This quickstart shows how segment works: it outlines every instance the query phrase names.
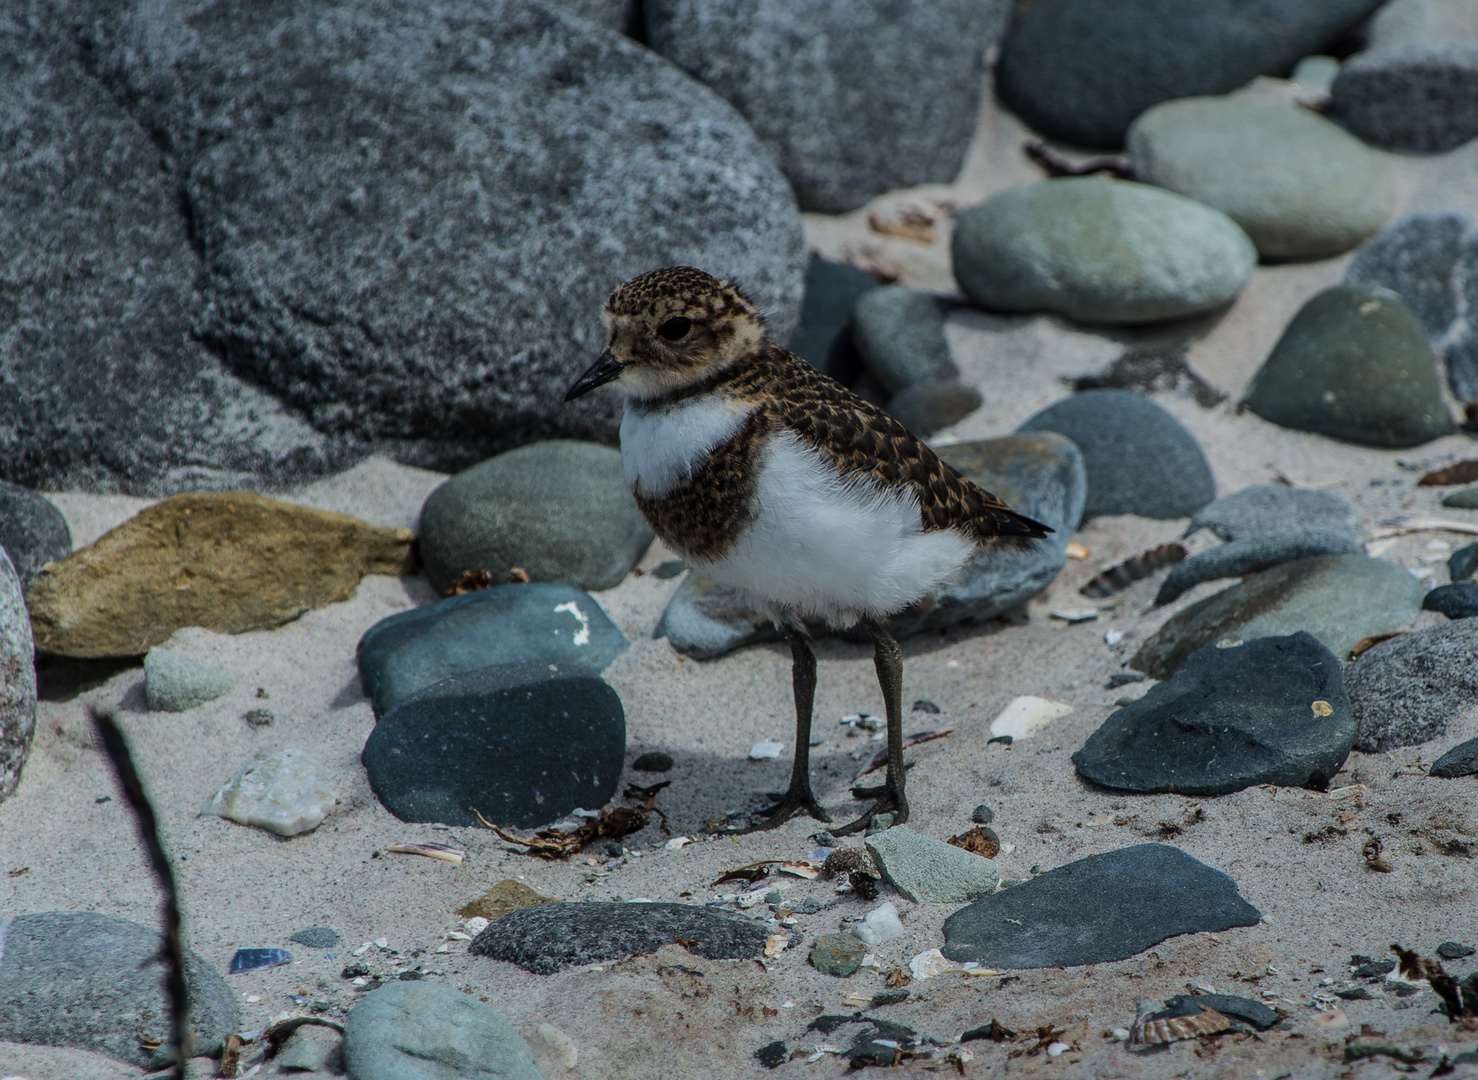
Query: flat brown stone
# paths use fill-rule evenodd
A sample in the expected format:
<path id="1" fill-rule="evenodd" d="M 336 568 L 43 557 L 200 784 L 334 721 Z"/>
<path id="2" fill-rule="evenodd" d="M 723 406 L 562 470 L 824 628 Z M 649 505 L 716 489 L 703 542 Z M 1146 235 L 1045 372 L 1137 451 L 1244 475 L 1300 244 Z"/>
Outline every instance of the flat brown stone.
<path id="1" fill-rule="evenodd" d="M 138 656 L 188 625 L 233 634 L 281 625 L 312 609 L 350 598 L 366 573 L 402 574 L 415 567 L 410 530 L 375 527 L 349 516 L 292 505 L 246 492 L 180 494 L 152 505 L 64 560 L 44 566 L 30 582 L 25 597 L 38 650 L 55 654 L 86 658 Z"/>

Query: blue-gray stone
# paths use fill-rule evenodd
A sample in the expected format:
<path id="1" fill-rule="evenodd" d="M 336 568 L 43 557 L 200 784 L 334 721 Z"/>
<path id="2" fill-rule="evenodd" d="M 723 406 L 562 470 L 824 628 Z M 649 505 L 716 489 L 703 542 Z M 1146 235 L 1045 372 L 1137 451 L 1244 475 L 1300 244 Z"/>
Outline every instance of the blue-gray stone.
<path id="1" fill-rule="evenodd" d="M 455 474 L 428 496 L 420 513 L 419 549 L 429 579 L 443 593 L 467 571 L 490 571 L 494 581 L 507 581 L 513 567 L 522 567 L 534 582 L 557 581 L 587 589 L 607 589 L 621 583 L 654 538 L 626 484 L 619 451 L 608 446 L 571 440 L 547 440 L 509 451 Z"/>
<path id="2" fill-rule="evenodd" d="M 1478 486 L 1471 486 L 1450 493 L 1442 498 L 1442 505 L 1447 507 L 1465 509 L 1478 509 Z M 1454 579 L 1460 576 L 1466 576 L 1472 573 L 1471 565 L 1468 570 L 1462 575 L 1453 574 Z M 1469 545 L 1470 549 L 1476 545 Z"/>
<path id="3" fill-rule="evenodd" d="M 1163 102 L 1139 116 L 1128 131 L 1127 144 L 1136 178 L 1190 197 L 1226 213 L 1248 234 L 1264 259 L 1317 258 L 1338 254 L 1361 243 L 1384 225 L 1394 207 L 1395 193 L 1388 168 L 1377 154 L 1337 125 L 1296 103 L 1241 94 L 1222 97 L 1195 97 Z"/>
<path id="4" fill-rule="evenodd" d="M 1262 914 L 1240 896 L 1235 881 L 1173 846 L 1149 843 L 1079 859 L 975 902 L 950 916 L 944 926 L 946 958 L 997 968 L 1022 969 L 1102 963 L 1125 959 L 1172 937 L 1187 933 L 1214 932 L 1258 924 Z"/>
<path id="5" fill-rule="evenodd" d="M 958 214 L 951 248 L 955 276 L 966 297 L 985 310 L 1009 312 L 1053 311 L 1084 322 L 1143 323 L 1179 318 L 1212 310 L 1230 302 L 1250 280 L 1258 262 L 1256 248 L 1241 228 L 1221 211 L 1151 185 L 1096 177 L 1050 179 L 1007 189 Z"/>
<path id="6" fill-rule="evenodd" d="M 1008 0 L 933 0 L 925 5 L 887 0 L 677 0 L 643 0 L 648 45 L 657 52 L 714 89 L 744 115 L 790 181 L 803 208 L 835 214 L 854 209 L 879 193 L 929 182 L 949 182 L 958 174 L 978 117 L 986 50 L 1001 36 Z"/>
<path id="7" fill-rule="evenodd" d="M 0 1040 L 87 1050 L 151 1070 L 167 1065 L 167 1045 L 151 1052 L 142 1045 L 145 1039 L 167 1043 L 172 1027 L 163 989 L 162 936 L 155 930 L 114 916 L 82 911 L 57 911 L 18 915 L 0 921 Z M 186 974 L 195 1054 L 219 1056 L 227 1035 L 240 1029 L 235 996 L 219 973 L 194 952 L 186 949 Z"/>
<path id="8" fill-rule="evenodd" d="M 1478 42 L 1443 42 L 1381 47 L 1358 53 L 1344 62 L 1332 88 L 1331 116 L 1370 143 L 1384 148 L 1442 154 L 1478 136 Z"/>
<path id="9" fill-rule="evenodd" d="M 1447 562 L 1450 579 L 1454 582 L 1462 581 L 1471 577 L 1478 568 L 1478 543 L 1472 543 L 1458 549 L 1450 556 Z M 1478 491 L 1478 488 L 1466 490 Z M 1444 505 L 1449 505 L 1444 499 Z"/>
<path id="10" fill-rule="evenodd" d="M 232 673 L 218 666 L 193 660 L 156 646 L 145 655 L 144 662 L 146 703 L 151 711 L 183 712 L 220 697 L 229 692 L 237 680 Z"/>
<path id="11" fill-rule="evenodd" d="M 1153 401 L 1127 390 L 1087 390 L 1045 408 L 1020 425 L 1020 432 L 1054 431 L 1072 440 L 1081 451 L 1087 473 L 1087 500 L 1082 513 L 1085 519 L 1096 516 L 1131 513 L 1150 518 L 1169 519 L 1189 516 L 1215 498 L 1215 483 L 1208 463 L 1198 443 L 1173 416 Z"/>
<path id="12" fill-rule="evenodd" d="M 954 378 L 913 384 L 894 395 L 886 403 L 885 410 L 919 438 L 927 438 L 943 428 L 958 422 L 977 410 L 983 402 L 983 396 L 975 387 Z"/>
<path id="13" fill-rule="evenodd" d="M 572 586 L 550 583 L 498 586 L 392 615 L 375 624 L 363 635 L 356 649 L 361 685 L 379 717 L 417 691 L 450 676 L 492 666 L 529 662 L 556 666 L 562 674 L 599 673 L 629 645 L 592 596 Z"/>
<path id="14" fill-rule="evenodd" d="M 1349 442 L 1386 447 L 1411 447 L 1454 431 L 1424 327 L 1400 296 L 1383 287 L 1342 283 L 1317 294 L 1299 310 L 1252 381 L 1244 402 L 1253 412 L 1283 427 L 1322 434 Z"/>
<path id="15" fill-rule="evenodd" d="M 1214 501 L 1197 511 L 1185 533 L 1188 537 L 1203 528 L 1209 529 L 1223 540 L 1232 541 L 1292 532 L 1304 529 L 1337 533 L 1359 543 L 1364 537 L 1364 530 L 1358 513 L 1349 502 L 1330 492 L 1278 484 L 1252 486 Z"/>
<path id="16" fill-rule="evenodd" d="M 939 448 L 941 459 L 1024 514 L 1051 527 L 1054 533 L 1021 549 L 982 552 L 961 583 L 942 590 L 931 609 L 908 609 L 888 620 L 889 631 L 900 637 L 959 623 L 994 618 L 1041 591 L 1054 580 L 1066 560 L 1065 549 L 1082 516 L 1088 486 L 1082 456 L 1069 438 L 1050 432 L 1035 432 Z M 746 645 L 780 639 L 769 618 L 748 607 L 736 593 L 692 573 L 673 595 L 653 635 L 668 638 L 675 650 L 698 659 L 707 659 Z M 813 633 L 826 633 L 825 627 L 815 626 Z"/>
<path id="17" fill-rule="evenodd" d="M 31 623 L 23 597 L 22 586 L 4 550 L 0 548 L 0 801 L 12 794 L 17 786 L 34 737 L 37 706 L 37 684 L 34 641 Z"/>
<path id="18" fill-rule="evenodd" d="M 1439 612 L 1452 620 L 1471 618 L 1478 614 L 1478 582 L 1457 582 L 1439 586 L 1428 592 L 1422 603 L 1423 610 Z"/>
<path id="19" fill-rule="evenodd" d="M 1346 282 L 1380 286 L 1396 292 L 1416 314 L 1434 347 L 1446 334 L 1458 314 L 1458 293 L 1453 274 L 1472 232 L 1472 221 L 1467 215 L 1454 212 L 1421 212 L 1407 215 L 1383 229 L 1360 248 L 1344 274 Z"/>
<path id="20" fill-rule="evenodd" d="M 1355 748 L 1367 753 L 1382 753 L 1399 747 L 1415 745 L 1442 736 L 1453 719 L 1478 700 L 1478 621 L 1462 619 L 1402 635 L 1375 645 L 1355 660 L 1345 672 L 1345 681 L 1357 727 Z"/>
<path id="21" fill-rule="evenodd" d="M 680 940 L 689 951 L 708 959 L 748 959 L 762 955 L 770 929 L 766 924 L 703 906 L 667 902 L 627 903 L 589 901 L 544 904 L 516 910 L 491 922 L 468 947 L 468 953 L 513 963 L 535 974 L 551 974 L 569 967 L 626 958 L 634 954 L 649 954 L 664 946 Z"/>
<path id="22" fill-rule="evenodd" d="M 526 1042 L 502 1014 L 472 995 L 434 981 L 394 981 L 356 1000 L 345 1022 L 342 1058 L 350 1080 L 541 1080 L 542 1075 Z"/>
<path id="23" fill-rule="evenodd" d="M 1301 559 L 1275 566 L 1190 605 L 1165 622 L 1141 647 L 1129 664 L 1153 678 L 1166 679 L 1193 653 L 1206 645 L 1223 641 L 1249 641 L 1307 631 L 1338 657 L 1345 657 L 1361 638 L 1404 630 L 1418 612 L 1424 590 L 1408 570 L 1389 562 L 1360 555 L 1328 555 Z"/>
<path id="24" fill-rule="evenodd" d="M 866 369 L 888 393 L 895 394 L 915 384 L 957 378 L 960 373 L 952 358 L 945 336 L 945 311 L 940 298 L 921 290 L 895 285 L 870 290 L 859 297 L 852 314 L 853 341 Z"/>
<path id="25" fill-rule="evenodd" d="M 341 942 L 340 935 L 330 927 L 322 926 L 311 926 L 295 932 L 290 936 L 289 940 L 312 948 L 325 949 L 332 948 Z"/>
<path id="26" fill-rule="evenodd" d="M 1342 532 L 1301 529 L 1231 541 L 1219 547 L 1195 554 L 1172 567 L 1154 599 L 1156 606 L 1168 604 L 1199 583 L 1217 579 L 1244 575 L 1298 559 L 1327 554 L 1364 554 L 1361 543 Z"/>
<path id="27" fill-rule="evenodd" d="M 1289 636 L 1259 638 L 1231 648 L 1208 645 L 1194 653 L 1169 680 L 1151 687 L 1144 696 L 1111 714 L 1071 758 L 1081 776 L 1105 787 L 1136 792 L 1176 792 L 1189 795 L 1221 795 L 1259 784 L 1324 787 L 1344 763 L 1354 742 L 1355 725 L 1343 684 L 1340 660 L 1311 635 L 1301 632 Z"/>
<path id="28" fill-rule="evenodd" d="M 799 321 L 787 344 L 787 348 L 833 378 L 849 385 L 857 373 L 855 348 L 851 341 L 848 328 L 854 306 L 863 294 L 880 286 L 870 274 L 844 263 L 834 261 L 813 253 L 808 264 Z"/>
<path id="29" fill-rule="evenodd" d="M 599 808 L 614 796 L 624 763 L 626 740 L 624 712 L 617 693 L 593 675 L 577 675 L 509 686 L 501 668 L 459 674 L 419 691 L 380 718 L 361 753 L 372 791 L 386 809 L 403 821 L 469 826 L 478 824 L 477 812 L 489 822 L 526 828 L 547 823 L 580 808 Z"/>
<path id="30" fill-rule="evenodd" d="M 63 559 L 72 552 L 72 537 L 66 519 L 58 509 L 41 494 L 24 487 L 0 481 L 0 546 L 8 555 L 22 585 L 26 584 L 45 563 Z"/>
<path id="31" fill-rule="evenodd" d="M 1459 744 L 1439 757 L 1429 770 L 1428 776 L 1443 778 L 1455 778 L 1478 773 L 1478 737 Z M 1474 950 L 1469 949 L 1464 955 L 1471 955 Z"/>
<path id="32" fill-rule="evenodd" d="M 1047 136 L 1087 147 L 1116 147 L 1134 118 L 1161 101 L 1233 91 L 1259 74 L 1284 76 L 1301 57 L 1326 50 L 1378 6 L 1381 0 L 1260 0 L 1253 6 L 1241 0 L 1040 0 L 1018 6 L 997 67 L 997 91 L 1005 104 L 1032 128 Z"/>

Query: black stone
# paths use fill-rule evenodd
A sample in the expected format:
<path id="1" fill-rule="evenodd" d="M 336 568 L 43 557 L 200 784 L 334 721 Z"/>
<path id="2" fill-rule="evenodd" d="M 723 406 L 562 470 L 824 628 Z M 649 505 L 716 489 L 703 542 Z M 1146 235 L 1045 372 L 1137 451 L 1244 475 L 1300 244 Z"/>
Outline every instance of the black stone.
<path id="1" fill-rule="evenodd" d="M 911 711 L 927 713 L 933 715 L 937 715 L 942 712 L 941 708 L 931 700 L 921 698 L 914 701 Z"/>
<path id="2" fill-rule="evenodd" d="M 367 741 L 362 755 L 371 787 L 385 808 L 403 821 L 475 826 L 474 808 L 493 823 L 526 827 L 546 823 L 580 807 L 601 807 L 614 795 L 624 762 L 626 726 L 620 699 L 610 687 L 594 677 L 578 676 L 511 687 L 494 678 L 489 686 L 483 672 L 476 671 L 427 687 L 382 717 Z"/>
<path id="3" fill-rule="evenodd" d="M 1145 681 L 1147 677 L 1142 672 L 1128 671 L 1121 671 L 1111 675 L 1106 687 L 1112 689 L 1126 685 Z"/>
<path id="4" fill-rule="evenodd" d="M 1351 958 L 1352 976 L 1358 978 L 1382 978 L 1396 968 L 1396 961 L 1392 959 L 1374 960 L 1368 957 L 1356 955 Z"/>
<path id="5" fill-rule="evenodd" d="M 23 587 L 46 562 L 62 560 L 72 552 L 72 537 L 65 518 L 55 506 L 41 494 L 20 486 L 0 481 L 0 545 L 9 557 Z"/>
<path id="6" fill-rule="evenodd" d="M 860 360 L 849 342 L 841 351 L 837 349 L 839 340 L 849 334 L 848 327 L 853 307 L 860 296 L 880 285 L 870 274 L 851 266 L 812 253 L 807 269 L 799 322 L 786 347 L 837 381 L 849 383 L 855 378 Z M 832 363 L 846 359 L 852 363 Z"/>
<path id="7" fill-rule="evenodd" d="M 994 812 L 992 808 L 986 804 L 980 804 L 972 811 L 971 820 L 976 823 L 982 825 L 988 825 L 994 818 Z"/>
<path id="8" fill-rule="evenodd" d="M 1193 654 L 1172 678 L 1151 688 L 1142 698 L 1112 714 L 1072 758 L 1077 769 L 1087 780 L 1120 790 L 1208 795 L 1223 794 L 1264 783 L 1292 786 L 1320 786 L 1336 773 L 1351 751 L 1355 729 L 1338 659 L 1312 636 L 1302 631 L 1289 636 L 1261 638 L 1236 647 L 1205 646 Z M 1322 716 L 1312 706 L 1321 700 L 1330 711 Z"/>
<path id="9" fill-rule="evenodd" d="M 1436 587 L 1426 594 L 1422 606 L 1424 610 L 1439 612 L 1453 620 L 1471 618 L 1478 614 L 1478 582 L 1459 582 Z"/>
<path id="10" fill-rule="evenodd" d="M 1478 737 L 1466 741 L 1454 747 L 1441 756 L 1430 768 L 1428 776 L 1444 778 L 1455 778 L 1469 775 L 1478 774 Z"/>
<path id="11" fill-rule="evenodd" d="M 544 904 L 511 912 L 490 923 L 467 948 L 470 953 L 513 963 L 535 974 L 552 974 L 565 968 L 619 959 L 635 954 L 648 954 L 669 943 L 680 942 L 692 952 L 709 959 L 746 959 L 762 955 L 769 930 L 764 924 L 701 906 L 674 903 L 621 903 L 592 901 Z"/>
<path id="12" fill-rule="evenodd" d="M 661 751 L 647 751 L 640 755 L 632 762 L 632 769 L 639 771 L 661 773 L 669 771 L 673 767 L 674 761 L 671 755 Z"/>
<path id="13" fill-rule="evenodd" d="M 1239 895 L 1235 881 L 1176 848 L 1160 844 L 1143 844 L 1077 860 L 972 903 L 946 919 L 944 953 L 949 959 L 1000 968 L 1032 968 L 1079 965 L 1123 960 L 1176 935 L 1257 925 L 1262 915 Z"/>
<path id="14" fill-rule="evenodd" d="M 1458 549 L 1448 558 L 1449 575 L 1452 582 L 1458 582 L 1470 578 L 1478 568 L 1478 543 L 1472 543 Z"/>
<path id="15" fill-rule="evenodd" d="M 1335 995 L 1345 1000 L 1375 1000 L 1375 995 L 1371 994 L 1369 990 L 1363 987 L 1357 987 L 1349 989 L 1335 991 Z"/>
<path id="16" fill-rule="evenodd" d="M 1260 1030 L 1264 1030 L 1278 1023 L 1283 1017 L 1276 1010 L 1260 1002 L 1241 996 L 1221 994 L 1182 995 L 1166 1000 L 1167 1009 L 1175 1010 L 1189 1003 L 1204 1009 L 1210 1009 L 1232 1018 L 1243 1020 Z"/>
<path id="17" fill-rule="evenodd" d="M 1438 955 L 1445 959 L 1461 959 L 1473 955 L 1478 951 L 1475 947 L 1452 941 L 1448 941 L 1440 944 L 1437 948 Z"/>
<path id="18" fill-rule="evenodd" d="M 1168 605 L 1200 582 L 1245 575 L 1298 559 L 1329 554 L 1360 554 L 1365 550 L 1360 542 L 1341 532 L 1329 530 L 1298 530 L 1236 540 L 1190 556 L 1171 568 L 1155 598 L 1155 605 Z"/>
<path id="19" fill-rule="evenodd" d="M 768 1069 L 776 1068 L 787 1060 L 788 1053 L 786 1045 L 783 1040 L 777 1040 L 767 1044 L 754 1052 L 754 1058 L 764 1067 Z"/>

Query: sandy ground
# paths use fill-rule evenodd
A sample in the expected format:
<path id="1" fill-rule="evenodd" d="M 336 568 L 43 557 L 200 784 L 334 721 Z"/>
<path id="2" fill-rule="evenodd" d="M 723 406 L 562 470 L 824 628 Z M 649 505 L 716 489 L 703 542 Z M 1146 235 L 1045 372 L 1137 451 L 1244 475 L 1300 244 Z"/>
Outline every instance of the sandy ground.
<path id="1" fill-rule="evenodd" d="M 545 1078 L 837 1076 L 847 1068 L 838 1056 L 794 1060 L 766 1075 L 750 1054 L 775 1038 L 810 1051 L 826 1039 L 802 1031 L 816 1014 L 843 1012 L 846 995 L 883 990 L 880 968 L 838 981 L 807 966 L 804 946 L 765 963 L 705 961 L 672 946 L 657 955 L 545 977 L 440 946 L 461 924 L 454 910 L 506 877 L 561 899 L 707 900 L 721 871 L 760 859 L 805 857 L 814 847 L 809 819 L 748 838 L 706 838 L 670 852 L 658 823 L 628 840 L 634 856 L 616 864 L 548 863 L 517 855 L 487 830 L 401 824 L 375 802 L 357 757 L 374 722 L 353 667 L 355 642 L 379 618 L 434 599 L 424 579 L 374 577 L 351 599 L 274 630 L 231 637 L 182 630 L 169 647 L 237 673 L 232 694 L 183 715 L 147 713 L 140 666 L 55 662 L 44 667 L 37 739 L 19 791 L 0 807 L 0 914 L 86 908 L 154 924 L 159 906 L 129 819 L 89 733 L 85 705 L 117 706 L 176 859 L 190 945 L 223 972 L 237 947 L 284 946 L 293 930 L 326 923 L 344 935 L 336 957 L 295 945 L 291 966 L 229 977 L 249 1029 L 318 1001 L 339 1017 L 355 993 L 338 974 L 360 942 L 387 939 L 360 958 L 380 973 L 417 965 L 497 1006 L 526 1036 L 551 1023 L 579 1047 L 573 1070 L 546 1053 Z M 1396 1041 L 1471 1048 L 1478 1038 L 1431 1014 L 1435 995 L 1345 1002 L 1342 1014 L 1319 1022 L 1353 952 L 1384 956 L 1393 941 L 1430 953 L 1444 939 L 1478 943 L 1474 862 L 1436 853 L 1443 839 L 1478 836 L 1471 781 L 1428 781 L 1419 766 L 1478 731 L 1478 716 L 1460 716 L 1442 740 L 1384 755 L 1353 755 L 1333 786 L 1366 784 L 1363 796 L 1335 801 L 1315 792 L 1258 788 L 1223 797 L 1125 796 L 1091 788 L 1076 777 L 1068 758 L 1125 694 L 1137 697 L 1145 683 L 1109 691 L 1104 682 L 1168 615 L 1221 586 L 1205 583 L 1166 610 L 1149 607 L 1158 579 L 1139 583 L 1109 604 L 1098 622 L 1067 626 L 1047 613 L 1085 603 L 1075 590 L 1101 567 L 1180 534 L 1185 522 L 1098 518 L 1075 537 L 1092 552 L 1014 617 L 905 641 L 905 702 L 928 697 L 948 713 L 934 722 L 916 713 L 909 727 L 955 726 L 954 736 L 911 751 L 912 826 L 941 839 L 963 829 L 978 802 L 994 806 L 1007 877 L 1151 839 L 1165 839 L 1231 876 L 1266 919 L 1257 927 L 1177 938 L 1122 963 L 915 982 L 909 1000 L 880 1013 L 942 1040 L 994 1018 L 1022 1033 L 1050 1025 L 1072 1049 L 1058 1057 L 1027 1053 L 1035 1041 L 973 1042 L 965 1075 L 1316 1077 L 1384 1075 L 1390 1061 L 1343 1065 L 1343 1044 L 1366 1025 Z M 650 633 L 677 583 L 642 574 L 598 597 L 633 645 L 605 673 L 626 706 L 630 756 L 659 747 L 677 759 L 659 803 L 674 835 L 696 835 L 712 817 L 755 805 L 785 785 L 793 739 L 787 652 L 762 646 L 703 664 L 684 659 Z M 965 376 L 981 386 L 987 404 L 939 441 L 1000 435 L 1066 391 L 1060 378 L 1102 369 L 1128 341 L 1192 339 L 1192 363 L 1234 401 L 1299 303 L 1343 273 L 1342 259 L 1262 268 L 1241 298 L 1217 317 L 1105 336 L 1052 319 L 956 314 L 948 331 Z M 1329 488 L 1354 502 L 1369 527 L 1403 510 L 1478 522 L 1478 513 L 1439 509 L 1440 491 L 1414 488 L 1418 468 L 1471 454 L 1465 435 L 1402 452 L 1350 447 L 1168 393 L 1157 398 L 1201 440 L 1223 494 L 1279 477 Z M 257 754 L 293 746 L 309 749 L 338 770 L 343 805 L 318 831 L 288 841 L 197 812 L 218 785 Z M 1183 993 L 1188 983 L 1265 999 L 1288 1012 L 1287 1029 L 1132 1055 L 1104 1034 L 1133 1020 L 1136 1000 Z M 812 755 L 820 795 L 844 819 L 861 809 L 845 792 L 867 746 L 842 735 L 842 714 L 882 711 L 868 649 L 829 640 L 819 645 L 818 727 L 828 738 Z M 286 496 L 381 524 L 410 526 L 440 476 L 373 458 L 348 473 Z M 807 221 L 816 249 L 890 265 L 911 283 L 949 292 L 946 222 L 932 245 L 870 233 L 866 212 Z M 1015 120 L 987 107 L 965 172 L 957 183 L 884 196 L 870 210 L 941 197 L 964 203 L 1039 175 L 1018 152 L 1023 132 Z M 1415 208 L 1478 210 L 1478 144 L 1438 159 L 1393 159 L 1403 212 Z M 92 1054 L 0 1043 L 0 1076 L 74 1080 L 135 1076 L 138 1071 Z M 1016 694 L 1051 696 L 1075 707 L 1041 733 L 1010 748 L 985 745 L 990 719 Z M 882 969 L 938 944 L 950 906 L 912 904 L 883 890 L 900 908 L 908 933 L 876 950 Z M 80 545 L 138 510 L 142 499 L 55 493 Z M 807 941 L 870 907 L 826 882 L 796 881 L 786 893 L 835 905 L 798 921 Z M 1403 538 L 1382 556 L 1446 581 L 1445 551 L 1466 541 L 1448 532 Z M 414 840 L 449 842 L 469 852 L 463 865 L 383 852 L 386 845 Z M 1383 838 L 1395 872 L 1371 873 L 1359 851 L 1369 834 Z M 780 761 L 747 761 L 749 746 L 765 737 L 787 744 Z M 275 710 L 275 725 L 254 730 L 240 718 L 260 703 Z M 1325 844 L 1302 839 L 1330 824 L 1348 833 Z M 937 1060 L 904 1066 L 907 1073 L 954 1069 Z M 654 545 L 642 568 L 670 557 Z"/>

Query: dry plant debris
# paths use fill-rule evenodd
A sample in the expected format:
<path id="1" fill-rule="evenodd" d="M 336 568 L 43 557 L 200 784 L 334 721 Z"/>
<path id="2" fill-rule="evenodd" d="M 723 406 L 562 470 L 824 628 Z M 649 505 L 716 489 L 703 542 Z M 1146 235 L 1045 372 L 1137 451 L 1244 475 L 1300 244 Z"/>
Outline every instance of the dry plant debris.
<path id="1" fill-rule="evenodd" d="M 980 827 L 977 826 L 964 833 L 952 837 L 946 842 L 950 845 L 954 846 L 992 860 L 999 852 L 1000 846 L 998 841 L 986 836 Z"/>

